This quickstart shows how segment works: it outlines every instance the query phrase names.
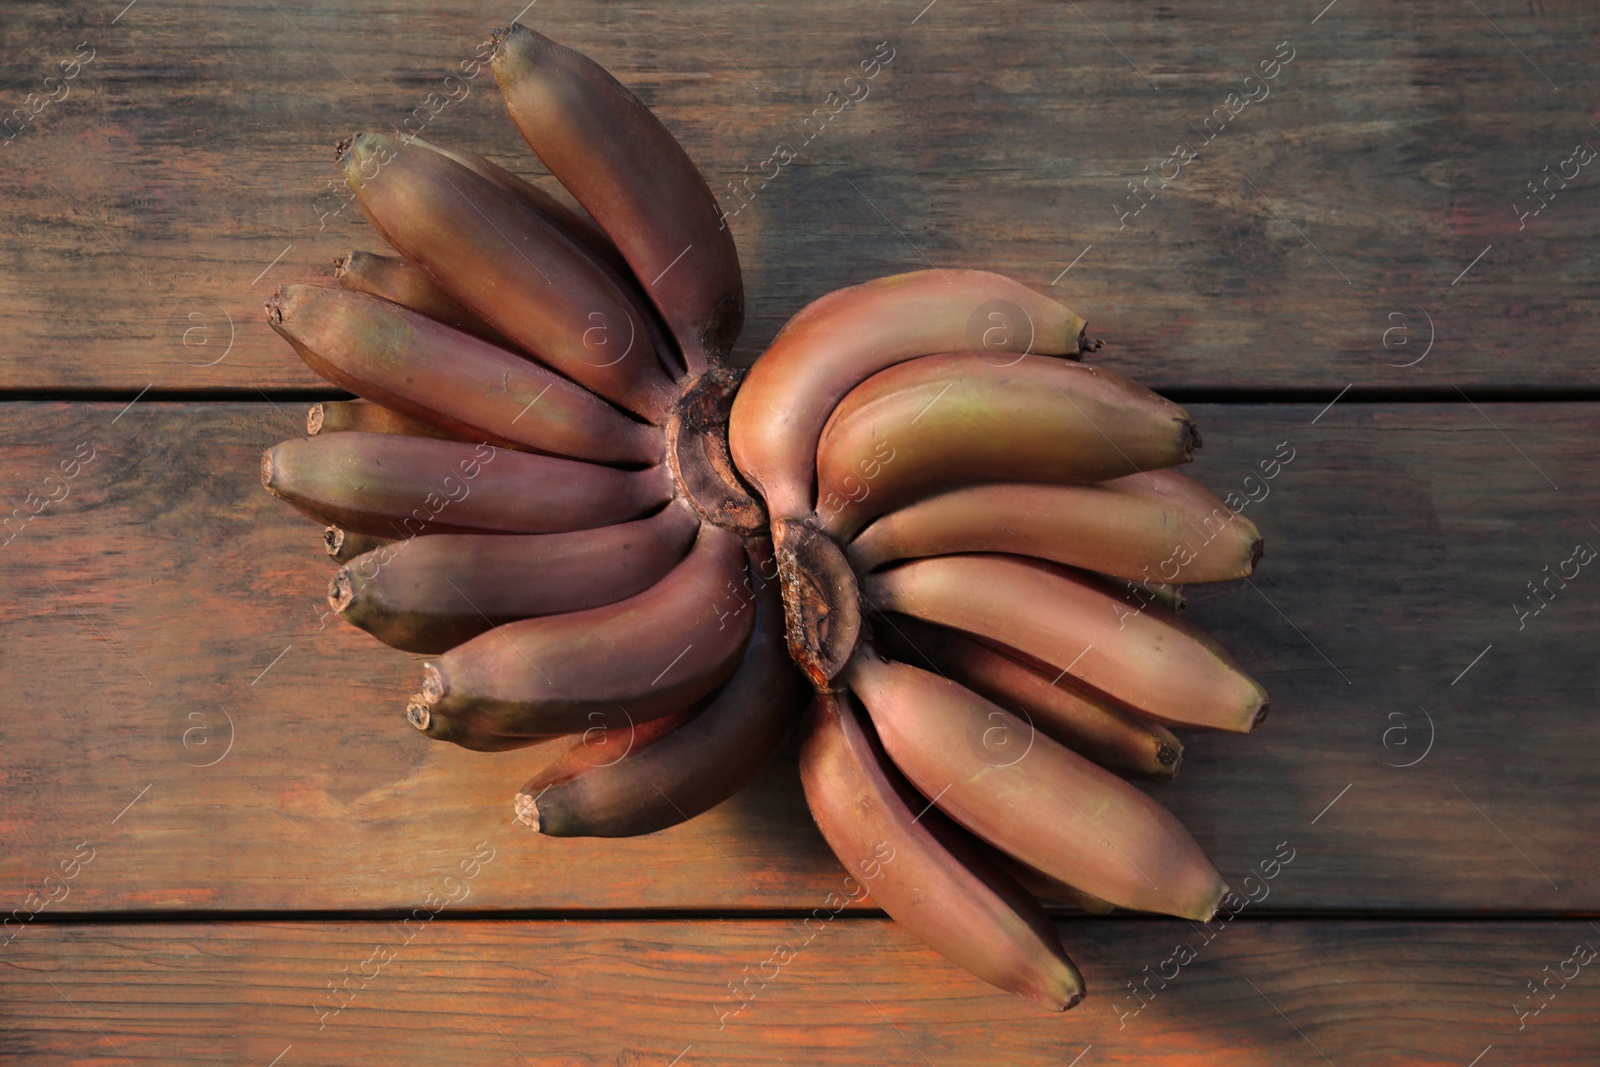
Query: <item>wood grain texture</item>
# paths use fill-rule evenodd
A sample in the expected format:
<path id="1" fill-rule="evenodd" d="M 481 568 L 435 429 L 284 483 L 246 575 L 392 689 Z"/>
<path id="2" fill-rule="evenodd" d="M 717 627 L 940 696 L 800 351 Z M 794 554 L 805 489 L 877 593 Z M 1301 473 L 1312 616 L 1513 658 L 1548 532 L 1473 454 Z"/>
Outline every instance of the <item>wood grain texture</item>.
<path id="1" fill-rule="evenodd" d="M 1063 297 L 1152 385 L 1344 388 L 1595 387 L 1599 379 L 1578 338 L 1593 335 L 1599 215 L 1593 211 L 1594 166 L 1549 182 L 1580 143 L 1600 145 L 1584 101 L 1595 96 L 1593 5 L 1218 3 L 1173 7 L 1036 0 L 982 13 L 951 3 L 541 5 L 526 15 L 612 69 L 665 119 L 733 210 L 728 182 L 751 178 L 752 199 L 732 219 L 750 288 L 748 324 L 738 358 L 749 361 L 793 311 L 827 290 L 877 275 L 932 265 L 995 268 Z M 9 59 L 5 108 L 35 108 L 46 80 L 82 43 L 94 56 L 3 148 L 8 223 L 0 237 L 0 389 L 244 389 L 314 384 L 315 379 L 267 329 L 258 309 L 274 285 L 324 273 L 332 257 L 379 244 L 353 207 L 336 212 L 330 145 L 356 128 L 389 129 L 412 120 L 429 137 L 537 174 L 485 73 L 463 84 L 444 83 L 518 4 L 357 3 L 8 4 L 0 44 Z M 1243 82 L 1283 41 L 1292 60 L 1264 88 Z M 864 84 L 846 82 L 882 41 L 894 59 Z M 1199 156 L 1175 171 L 1176 145 Z M 1132 200 L 1129 183 L 1163 175 Z"/>
<path id="2" fill-rule="evenodd" d="M 485 756 L 426 741 L 401 718 L 421 658 L 393 651 L 325 614 L 324 587 L 334 567 L 322 554 L 319 530 L 258 487 L 259 451 L 296 431 L 303 404 L 17 404 L 0 407 L 0 465 L 20 493 L 68 494 L 0 538 L 0 580 L 11 595 L 0 625 L 0 654 L 10 706 L 0 761 L 0 906 L 35 910 L 42 878 L 87 841 L 96 853 L 51 911 L 410 908 L 482 840 L 500 855 L 473 885 L 472 908 L 725 910 L 811 906 L 835 888 L 840 871 L 807 816 L 790 755 L 742 795 L 694 822 L 644 839 L 600 842 L 542 839 L 512 824 L 511 794 L 546 757 L 538 749 Z M 1260 909 L 1420 909 L 1577 914 L 1600 907 L 1600 861 L 1595 854 L 1594 771 L 1597 626 L 1587 566 L 1531 616 L 1528 586 L 1600 534 L 1590 523 L 1600 475 L 1592 461 L 1600 407 L 1582 404 L 1420 405 L 1339 403 L 1335 405 L 1193 405 L 1206 442 L 1190 472 L 1217 491 L 1260 497 L 1246 508 L 1268 539 L 1255 583 L 1193 589 L 1190 617 L 1214 633 L 1272 693 L 1273 714 L 1252 737 L 1191 735 L 1180 780 L 1151 790 L 1184 820 L 1235 886 L 1284 841 L 1298 852 Z M 95 455 L 70 481 L 44 482 L 86 442 Z"/>
<path id="3" fill-rule="evenodd" d="M 886 921 L 837 919 L 806 932 L 795 921 L 659 922 L 454 922 L 444 915 L 405 934 L 386 923 L 240 924 L 51 927 L 11 944 L 0 972 L 0 1052 L 32 1064 L 366 1064 L 370 1063 L 624 1065 L 797 1064 L 1052 1064 L 1282 1065 L 1468 1063 L 1492 1046 L 1483 1063 L 1589 1064 L 1600 1054 L 1600 989 L 1592 962 L 1567 983 L 1552 979 L 1543 1011 L 1518 1020 L 1534 1001 L 1523 983 L 1556 973 L 1578 945 L 1600 946 L 1600 936 L 1587 922 L 1445 923 L 1238 921 L 1207 943 L 1185 923 L 1089 921 L 1063 923 L 1062 936 L 1085 973 L 1091 994 L 1081 1006 L 1059 1016 L 971 979 Z M 1124 985 L 1155 972 L 1182 944 L 1195 954 L 1164 987 L 1152 979 L 1142 1011 Z"/>

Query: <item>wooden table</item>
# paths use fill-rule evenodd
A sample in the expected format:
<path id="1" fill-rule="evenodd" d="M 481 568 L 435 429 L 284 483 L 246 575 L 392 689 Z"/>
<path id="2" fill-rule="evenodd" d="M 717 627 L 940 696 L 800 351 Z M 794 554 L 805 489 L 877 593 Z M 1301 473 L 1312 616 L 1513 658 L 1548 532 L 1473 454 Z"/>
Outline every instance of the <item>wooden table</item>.
<path id="1" fill-rule="evenodd" d="M 1256 736 L 1193 736 L 1182 779 L 1157 790 L 1233 880 L 1291 848 L 1267 898 L 1213 931 L 1157 918 L 1059 916 L 1092 997 L 1059 1017 L 969 979 L 870 908 L 800 927 L 843 878 L 804 810 L 791 753 L 746 793 L 685 827 L 621 843 L 545 840 L 513 825 L 509 798 L 542 753 L 480 755 L 426 742 L 400 716 L 417 663 L 328 618 L 319 532 L 258 488 L 258 452 L 299 431 L 306 401 L 333 396 L 263 324 L 259 305 L 277 284 L 325 275 L 331 256 L 380 244 L 332 186 L 331 144 L 354 128 L 410 127 L 537 176 L 487 77 L 444 82 L 516 4 L 114 1 L 7 4 L 1 29 L 15 136 L 1 147 L 7 224 L 0 232 L 0 463 L 12 516 L 3 538 L 0 906 L 15 910 L 0 945 L 0 1061 L 31 1064 L 1113 1064 L 1589 1064 L 1600 1058 L 1599 886 L 1594 568 L 1539 586 L 1600 535 L 1596 173 L 1576 147 L 1597 145 L 1594 7 L 1571 2 L 1080 4 L 537 3 L 524 18 L 603 62 L 659 111 L 722 194 L 787 144 L 798 153 L 732 219 L 748 276 L 747 361 L 801 303 L 833 287 L 929 264 L 996 268 L 1068 301 L 1109 341 L 1102 361 L 1188 403 L 1206 435 L 1195 476 L 1245 496 L 1270 548 L 1254 582 L 1196 591 L 1191 609 L 1272 690 L 1274 715 Z M 883 42 L 893 54 L 858 104 L 805 124 Z M 794 955 L 771 975 L 775 944 Z"/>

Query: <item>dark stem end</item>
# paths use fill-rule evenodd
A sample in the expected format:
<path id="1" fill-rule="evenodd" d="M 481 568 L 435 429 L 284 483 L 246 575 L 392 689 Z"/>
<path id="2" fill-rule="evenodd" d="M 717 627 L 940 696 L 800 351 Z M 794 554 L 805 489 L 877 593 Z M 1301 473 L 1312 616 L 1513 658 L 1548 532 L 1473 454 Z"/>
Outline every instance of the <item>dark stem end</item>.
<path id="1" fill-rule="evenodd" d="M 749 537 L 765 530 L 767 519 L 766 510 L 736 470 L 729 450 L 727 430 L 732 400 L 742 378 L 742 371 L 715 370 L 689 380 L 667 427 L 669 464 L 679 494 L 687 500 L 704 521 Z"/>
<path id="2" fill-rule="evenodd" d="M 852 569 L 842 549 L 824 533 L 803 522 L 783 519 L 774 526 L 775 551 L 785 613 L 787 641 L 792 658 L 819 691 L 826 691 L 848 663 L 863 635 L 863 619 L 858 588 Z"/>

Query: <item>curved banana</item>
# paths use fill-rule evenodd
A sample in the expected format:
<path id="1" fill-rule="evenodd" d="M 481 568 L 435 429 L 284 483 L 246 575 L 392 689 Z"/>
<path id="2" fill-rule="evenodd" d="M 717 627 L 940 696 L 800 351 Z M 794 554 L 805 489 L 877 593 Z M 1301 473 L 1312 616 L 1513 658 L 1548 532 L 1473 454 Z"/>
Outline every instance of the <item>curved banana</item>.
<path id="1" fill-rule="evenodd" d="M 407 150 L 392 138 L 362 133 L 342 148 L 339 164 L 371 224 L 396 250 L 431 276 L 445 291 L 545 365 L 633 413 L 658 424 L 667 418 L 677 393 L 653 347 L 649 320 L 622 285 L 564 230 L 528 202 L 436 151 Z"/>
<path id="2" fill-rule="evenodd" d="M 824 427 L 817 447 L 818 516 L 824 529 L 842 542 L 874 518 L 930 493 L 977 482 L 1093 482 L 1187 462 L 1199 440 L 1192 420 L 1181 407 L 1110 371 L 1075 362 L 1029 357 L 1011 367 L 997 367 L 989 354 L 957 353 L 918 358 L 879 372 L 846 395 Z"/>
<path id="3" fill-rule="evenodd" d="M 683 559 L 694 540 L 699 520 L 687 503 L 675 501 L 650 518 L 595 529 L 566 533 L 522 535 L 434 535 L 381 548 L 352 560 L 337 573 L 330 586 L 329 603 L 346 620 L 392 646 L 410 652 L 439 654 L 495 627 L 515 620 L 573 612 L 617 602 L 649 589 Z"/>
<path id="4" fill-rule="evenodd" d="M 486 445 L 380 433 L 337 432 L 283 442 L 264 453 L 261 466 L 262 481 L 267 490 L 322 523 L 373 536 L 403 538 L 422 533 L 553 533 L 597 528 L 637 518 L 667 502 L 673 493 L 670 475 L 661 465 L 632 472 L 555 457 L 499 449 Z"/>
<path id="5" fill-rule="evenodd" d="M 420 146 L 449 158 L 503 189 L 525 200 L 559 226 L 598 261 L 607 267 L 615 277 L 633 283 L 635 279 L 626 261 L 610 238 L 589 218 L 531 182 L 478 154 L 433 144 L 414 137 L 407 144 Z"/>
<path id="6" fill-rule="evenodd" d="M 801 756 L 800 771 L 808 806 L 826 841 L 849 873 L 865 887 L 877 905 L 936 951 L 988 983 L 1061 1011 L 1071 1007 L 1084 997 L 1083 979 L 1063 949 L 1053 924 L 1035 899 L 969 842 L 889 766 L 863 728 L 848 693 L 819 693 Z"/>
<path id="7" fill-rule="evenodd" d="M 900 660 L 915 664 L 926 661 L 940 673 L 1018 715 L 1035 728 L 1109 770 L 1131 778 L 1152 781 L 1172 780 L 1181 766 L 1183 745 L 1168 729 L 1120 707 L 1103 696 L 1076 683 L 1065 671 L 1042 674 L 1018 659 L 964 635 L 903 616 L 883 616 L 884 625 L 875 629 L 887 647 L 894 648 Z"/>
<path id="8" fill-rule="evenodd" d="M 744 296 L 737 251 L 714 197 L 692 160 L 664 125 L 634 95 L 594 61 L 516 23 L 496 34 L 496 49 L 491 62 L 512 119 L 543 163 L 614 241 L 673 333 L 691 375 L 704 373 L 710 363 L 726 360 L 744 320 Z"/>
<path id="9" fill-rule="evenodd" d="M 776 582 L 760 582 L 759 573 L 770 568 L 770 548 L 754 543 L 749 553 L 746 578 L 755 624 L 738 668 L 704 707 L 666 731 L 649 729 L 659 721 L 586 734 L 523 786 L 515 801 L 519 820 L 540 833 L 556 836 L 622 837 L 654 832 L 690 819 L 729 798 L 753 781 L 768 765 L 789 736 L 808 690 L 787 654 L 782 607 Z"/>
<path id="10" fill-rule="evenodd" d="M 1131 606 L 1126 600 L 1060 568 L 1015 556 L 961 555 L 917 560 L 868 576 L 863 587 L 868 600 L 879 610 L 899 612 L 993 641 L 1068 673 L 1112 699 L 1164 724 L 1248 732 L 1267 715 L 1267 694 L 1220 645 L 1199 629 L 1158 605 Z"/>
<path id="11" fill-rule="evenodd" d="M 967 552 L 999 552 L 1034 557 L 1138 581 L 1161 584 L 1223 581 L 1249 576 L 1261 554 L 1262 540 L 1254 524 L 1226 507 L 1220 498 L 1175 470 L 1161 469 L 1091 485 L 1001 483 L 965 486 L 927 497 L 884 515 L 863 530 L 847 548 L 852 563 L 863 573 L 897 560 Z"/>
<path id="12" fill-rule="evenodd" d="M 460 645 L 424 665 L 423 699 L 427 713 L 419 727 L 430 733 L 456 719 L 478 733 L 510 737 L 534 737 L 581 732 L 596 725 L 618 728 L 684 710 L 719 686 L 733 673 L 752 628 L 754 612 L 740 609 L 745 560 L 739 535 L 704 524 L 688 557 L 659 582 L 636 596 L 605 607 L 508 623 Z"/>
<path id="13" fill-rule="evenodd" d="M 592 770 L 610 767 L 636 753 L 652 747 L 695 719 L 701 710 L 699 701 L 680 710 L 640 723 L 625 721 L 620 725 L 615 724 L 626 716 L 593 711 L 588 714 L 592 724 L 576 736 L 565 734 L 555 738 L 567 744 L 552 766 L 576 774 L 586 769 Z M 475 743 L 524 746 L 527 742 L 516 738 L 508 739 L 468 733 L 454 742 L 470 748 Z M 528 821 L 522 817 L 524 794 L 519 793 L 516 799 L 520 821 Z M 590 836 L 615 836 L 599 834 Z"/>
<path id="14" fill-rule="evenodd" d="M 409 699 L 405 712 L 405 719 L 419 730 L 425 731 L 430 740 L 445 741 L 472 751 L 489 752 L 505 752 L 558 739 L 567 735 L 557 735 L 526 737 L 507 737 L 479 731 L 458 719 L 434 723 L 429 730 L 429 710 L 421 694 L 416 694 Z M 664 721 L 675 721 L 669 715 Z"/>
<path id="15" fill-rule="evenodd" d="M 532 183 L 478 154 L 431 144 L 414 137 L 408 144 L 419 145 L 453 160 L 504 190 L 523 199 L 544 215 L 590 254 L 630 296 L 648 326 L 652 349 L 665 360 L 674 348 L 665 336 L 654 307 L 616 245 L 591 219 Z M 668 372 L 676 378 L 676 367 L 667 367 Z"/>
<path id="16" fill-rule="evenodd" d="M 511 349 L 516 346 L 436 284 L 426 273 L 401 258 L 360 251 L 353 251 L 334 261 L 336 284 L 344 289 L 364 293 L 385 299 L 487 342 Z"/>
<path id="17" fill-rule="evenodd" d="M 594 394 L 542 366 L 386 300 L 363 293 L 301 285 L 283 286 L 267 303 L 268 322 L 318 375 L 400 414 L 437 426 L 459 438 L 503 444 L 598 462 L 649 465 L 663 459 L 666 441 L 661 429 L 631 419 Z"/>
<path id="18" fill-rule="evenodd" d="M 938 353 L 970 349 L 984 351 L 994 366 L 1008 366 L 1027 353 L 1075 357 L 1087 348 L 1084 320 L 1070 309 L 1002 275 L 976 270 L 927 270 L 884 277 L 830 293 L 797 312 L 751 368 L 734 402 L 729 429 L 730 448 L 741 473 L 759 489 L 775 519 L 805 518 L 815 506 L 815 462 L 818 439 L 831 412 L 849 392 L 873 374 L 907 360 Z"/>
<path id="19" fill-rule="evenodd" d="M 481 440 L 481 436 L 463 435 L 450 432 L 435 425 L 415 419 L 368 400 L 358 399 L 349 401 L 330 401 L 315 403 L 308 410 L 306 422 L 306 436 L 346 431 L 394 434 L 459 441 Z"/>
<path id="20" fill-rule="evenodd" d="M 1105 915 L 1115 910 L 1115 906 L 1035 869 L 994 847 L 977 841 L 989 849 L 997 865 L 1014 879 L 1025 889 L 1041 901 L 1058 901 L 1094 915 Z"/>
<path id="21" fill-rule="evenodd" d="M 1176 818 L 1144 793 L 1049 738 L 1030 731 L 1022 720 L 952 681 L 908 665 L 884 660 L 864 648 L 844 677 L 866 707 L 888 756 L 919 791 L 934 798 L 938 807 L 980 838 L 1049 876 L 1114 905 L 1208 921 L 1227 888 L 1220 875 Z M 1008 740 L 1001 746 L 990 742 L 1002 733 Z"/>

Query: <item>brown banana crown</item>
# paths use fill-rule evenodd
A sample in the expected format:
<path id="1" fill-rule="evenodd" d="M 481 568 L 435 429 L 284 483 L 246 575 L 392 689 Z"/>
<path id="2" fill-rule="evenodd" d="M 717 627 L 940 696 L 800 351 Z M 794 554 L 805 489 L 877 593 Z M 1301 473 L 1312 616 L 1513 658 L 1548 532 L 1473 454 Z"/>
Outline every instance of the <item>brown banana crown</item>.
<path id="1" fill-rule="evenodd" d="M 923 270 L 831 292 L 798 312 L 748 373 L 725 364 L 745 312 L 737 249 L 705 181 L 676 139 L 630 91 L 584 55 L 516 25 L 495 34 L 492 66 L 518 130 L 583 213 L 484 158 L 401 135 L 363 134 L 339 144 L 338 162 L 362 210 L 399 257 L 358 251 L 340 260 L 331 284 L 288 286 L 268 302 L 268 322 L 317 373 L 360 398 L 315 405 L 303 439 L 279 443 L 262 460 L 265 488 L 327 527 L 333 609 L 384 643 L 430 656 L 405 718 L 426 736 L 486 753 L 557 743 L 562 751 L 515 796 L 518 819 L 545 835 L 614 837 L 655 831 L 705 812 L 749 783 L 802 726 L 802 773 L 814 818 L 840 859 L 894 918 L 983 980 L 1061 1010 L 1080 999 L 1082 984 L 1033 892 L 1100 911 L 1121 905 L 1204 919 L 1227 895 L 1221 876 L 1172 815 L 1123 779 L 1169 780 L 1183 753 L 1172 727 L 1250 731 L 1265 713 L 1266 694 L 1221 647 L 1175 614 L 1183 583 L 1247 577 L 1262 551 L 1256 527 L 1178 471 L 1200 441 L 1187 412 L 1121 375 L 1075 361 L 1100 347 L 1073 310 L 997 273 Z M 1142 884 L 1131 856 L 1162 873 L 1160 889 Z"/>

